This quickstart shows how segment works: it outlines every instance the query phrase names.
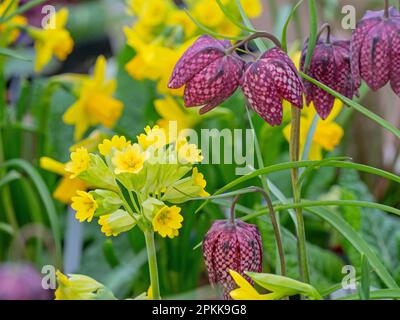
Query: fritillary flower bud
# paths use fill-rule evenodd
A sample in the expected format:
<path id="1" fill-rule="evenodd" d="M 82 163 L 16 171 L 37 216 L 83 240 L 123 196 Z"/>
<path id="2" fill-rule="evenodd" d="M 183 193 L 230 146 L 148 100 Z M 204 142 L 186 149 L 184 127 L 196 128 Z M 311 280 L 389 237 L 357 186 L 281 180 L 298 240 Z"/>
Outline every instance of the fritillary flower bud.
<path id="1" fill-rule="evenodd" d="M 200 110 L 201 115 L 208 112 L 220 104 L 232 95 L 239 85 L 243 70 L 244 62 L 234 53 L 229 53 L 230 42 L 225 40 L 217 40 L 207 35 L 204 35 L 199 37 L 187 51 L 183 55 L 177 63 L 174 69 L 168 85 L 169 88 L 177 89 L 185 85 L 184 98 L 185 107 L 203 106 Z"/>
<path id="2" fill-rule="evenodd" d="M 234 270 L 244 276 L 244 271 L 261 272 L 262 268 L 262 248 L 261 237 L 256 226 L 237 220 L 234 223 L 230 220 L 217 220 L 212 226 L 205 236 L 203 243 L 203 254 L 207 268 L 210 282 L 213 286 L 218 284 L 223 288 L 224 299 L 230 299 L 229 292 L 237 287 L 229 272 L 230 269 Z M 247 280 L 251 282 L 251 279 L 245 276 Z"/>
<path id="3" fill-rule="evenodd" d="M 377 90 L 386 85 L 389 81 L 394 92 L 400 97 L 400 12 L 392 7 L 385 11 L 368 11 L 358 23 L 356 29 L 353 33 L 351 43 L 351 63 L 352 73 L 357 89 L 361 84 L 362 78 L 373 91 Z"/>
<path id="4" fill-rule="evenodd" d="M 305 72 L 304 67 L 308 46 L 308 42 L 305 43 L 302 53 L 300 67 L 302 71 L 307 73 L 311 77 L 333 89 L 343 95 L 351 99 L 355 92 L 354 82 L 351 75 L 350 54 L 350 41 L 331 39 L 329 33 L 326 41 L 319 40 L 316 45 L 313 54 L 309 67 Z M 305 80 L 306 96 L 308 105 L 312 101 L 318 114 L 322 119 L 326 119 L 332 111 L 335 99 L 333 96 L 317 86 Z"/>
<path id="5" fill-rule="evenodd" d="M 282 100 L 284 99 L 288 101 L 293 105 L 301 109 L 303 106 L 303 100 L 304 86 L 294 64 L 288 56 L 280 49 L 276 47 L 267 51 L 255 62 L 248 65 L 245 72 L 242 85 L 243 92 L 252 108 L 267 122 L 272 126 L 281 124 L 283 115 Z"/>

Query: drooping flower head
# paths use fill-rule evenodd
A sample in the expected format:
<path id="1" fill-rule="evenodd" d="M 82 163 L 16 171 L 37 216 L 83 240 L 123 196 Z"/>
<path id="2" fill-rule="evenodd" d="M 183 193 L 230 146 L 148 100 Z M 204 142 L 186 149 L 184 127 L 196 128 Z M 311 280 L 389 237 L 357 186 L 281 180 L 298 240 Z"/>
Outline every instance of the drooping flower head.
<path id="1" fill-rule="evenodd" d="M 210 282 L 213 285 L 220 284 L 223 290 L 225 299 L 230 299 L 229 292 L 237 287 L 235 282 L 229 273 L 230 269 L 244 275 L 244 271 L 249 271 L 260 272 L 262 268 L 262 246 L 261 237 L 256 226 L 237 220 L 233 223 L 230 221 L 220 220 L 215 222 L 205 236 L 203 243 L 203 254 L 207 268 Z"/>
<path id="2" fill-rule="evenodd" d="M 303 98 L 304 86 L 294 64 L 288 56 L 280 49 L 276 47 L 267 51 L 255 62 L 248 65 L 244 74 L 242 86 L 243 92 L 252 108 L 267 122 L 272 126 L 281 124 L 283 112 L 282 103 L 283 99 L 287 100 L 293 105 L 301 109 L 303 106 Z"/>
<path id="3" fill-rule="evenodd" d="M 356 29 L 353 33 L 351 43 L 351 63 L 352 73 L 357 89 L 361 84 L 362 78 L 373 91 L 377 90 L 386 85 L 389 81 L 394 92 L 400 97 L 400 12 L 392 7 L 388 11 L 388 16 L 386 16 L 385 11 L 368 11 L 358 23 Z"/>
<path id="4" fill-rule="evenodd" d="M 324 84 L 350 99 L 352 98 L 355 92 L 354 82 L 351 75 L 350 54 L 350 41 L 331 39 L 329 32 L 326 40 L 318 40 L 313 53 L 309 67 L 306 71 L 304 66 L 308 48 L 308 41 L 305 42 L 301 58 L 301 70 L 313 78 Z M 307 104 L 312 101 L 319 116 L 325 120 L 331 112 L 336 98 L 324 90 L 309 82 L 305 81 Z"/>
<path id="5" fill-rule="evenodd" d="M 180 88 L 185 84 L 184 101 L 186 107 L 203 106 L 200 110 L 201 114 L 208 112 L 220 104 L 232 95 L 239 85 L 243 70 L 244 63 L 235 53 L 229 54 L 227 52 L 230 46 L 229 41 L 217 40 L 207 35 L 201 35 L 183 55 L 176 64 L 167 87 L 174 89 Z"/>

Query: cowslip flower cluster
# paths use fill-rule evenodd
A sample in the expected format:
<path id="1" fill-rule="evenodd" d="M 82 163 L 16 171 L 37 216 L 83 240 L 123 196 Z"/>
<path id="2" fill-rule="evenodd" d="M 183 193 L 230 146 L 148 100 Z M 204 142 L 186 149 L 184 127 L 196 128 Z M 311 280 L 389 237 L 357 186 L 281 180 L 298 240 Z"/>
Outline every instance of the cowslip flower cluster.
<path id="1" fill-rule="evenodd" d="M 105 139 L 98 146 L 98 153 L 90 152 L 84 147 L 77 148 L 71 155 L 71 160 L 65 167 L 71 178 L 78 178 L 88 184 L 91 190 L 78 190 L 76 196 L 72 197 L 71 207 L 76 211 L 76 218 L 81 222 L 86 221 L 90 222 L 96 217 L 103 233 L 108 236 L 116 236 L 131 229 L 137 225 L 143 230 L 152 230 L 162 236 L 172 238 L 178 235 L 183 221 L 181 210 L 177 205 L 196 197 L 205 197 L 209 195 L 205 190 L 206 182 L 203 176 L 194 165 L 202 161 L 201 150 L 194 144 L 189 143 L 184 137 L 180 137 L 172 143 L 168 141 L 164 130 L 157 126 L 145 128 L 145 132 L 137 136 L 137 142 L 133 143 L 122 136 L 115 136 L 110 139 Z"/>
<path id="2" fill-rule="evenodd" d="M 224 299 L 231 299 L 229 292 L 237 286 L 229 271 L 231 268 L 244 276 L 244 271 L 251 271 L 260 272 L 262 269 L 262 243 L 260 234 L 256 226 L 237 220 L 232 221 L 220 220 L 215 221 L 203 240 L 203 254 L 207 269 L 210 282 L 213 285 L 219 285 L 223 288 Z"/>

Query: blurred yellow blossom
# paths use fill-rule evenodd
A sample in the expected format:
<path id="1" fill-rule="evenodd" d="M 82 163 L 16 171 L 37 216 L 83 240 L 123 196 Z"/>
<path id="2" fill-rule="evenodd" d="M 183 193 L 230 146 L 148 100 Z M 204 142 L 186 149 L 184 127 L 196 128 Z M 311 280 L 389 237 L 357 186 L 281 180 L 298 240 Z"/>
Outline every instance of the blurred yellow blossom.
<path id="1" fill-rule="evenodd" d="M 138 142 L 143 149 L 145 150 L 152 146 L 155 148 L 160 148 L 167 144 L 165 130 L 164 130 L 157 125 L 152 128 L 148 126 L 144 129 L 145 133 L 140 134 L 137 138 Z"/>
<path id="2" fill-rule="evenodd" d="M 85 132 L 90 126 L 94 126 L 100 124 L 107 128 L 112 128 L 120 117 L 122 113 L 123 107 L 122 102 L 112 97 L 116 87 L 116 80 L 106 80 L 106 59 L 101 55 L 97 60 L 95 65 L 93 77 L 85 76 L 78 87 L 78 100 L 64 113 L 63 118 L 64 122 L 71 125 L 75 125 L 75 132 L 74 134 L 75 140 L 79 140 Z"/>
<path id="3" fill-rule="evenodd" d="M 75 151 L 71 153 L 71 161 L 67 163 L 66 168 L 65 168 L 67 172 L 72 173 L 71 178 L 75 178 L 76 177 L 81 173 L 87 170 L 89 163 L 89 156 L 88 151 L 85 147 L 80 147 Z"/>
<path id="4" fill-rule="evenodd" d="M 193 15 L 199 22 L 208 27 L 216 27 L 223 22 L 226 18 L 224 14 L 220 8 L 215 0 L 201 0 L 203 1 L 198 1 L 194 7 L 193 11 Z"/>
<path id="5" fill-rule="evenodd" d="M 169 206 L 164 206 L 157 212 L 153 219 L 152 223 L 154 231 L 158 232 L 162 237 L 166 237 L 173 238 L 179 234 L 178 230 L 182 227 L 183 218 L 180 214 L 181 209 L 177 206 L 167 207 Z"/>
<path id="6" fill-rule="evenodd" d="M 127 173 L 137 173 L 141 171 L 143 167 L 145 161 L 147 157 L 147 153 L 142 151 L 139 144 L 128 145 L 123 151 L 117 151 L 112 159 L 112 162 L 115 166 L 115 170 L 114 170 L 116 174 Z"/>
<path id="7" fill-rule="evenodd" d="M 50 62 L 53 54 L 61 61 L 65 60 L 70 53 L 72 52 L 74 44 L 69 32 L 65 28 L 68 18 L 68 9 L 63 8 L 52 17 L 44 29 L 30 28 L 28 30 L 30 34 L 35 41 L 36 58 L 35 61 L 35 71 L 40 72 L 44 66 Z"/>
<path id="8" fill-rule="evenodd" d="M 261 0 L 240 0 L 241 3 L 245 12 L 246 12 L 247 16 L 251 18 L 255 18 L 260 16 L 262 12 L 262 4 Z"/>
<path id="9" fill-rule="evenodd" d="M 16 15 L 4 23 L 0 24 L 0 45 L 7 45 L 12 43 L 16 41 L 20 33 L 19 27 L 27 25 L 27 20 L 24 16 Z M 0 17 L 6 18 L 14 13 L 14 12 L 18 6 L 18 1 L 9 0 L 5 0 L 0 3 Z"/>
<path id="10" fill-rule="evenodd" d="M 119 151 L 123 150 L 125 148 L 131 144 L 131 143 L 128 139 L 128 142 L 124 136 L 115 136 L 117 135 L 113 136 L 111 140 L 107 139 L 104 139 L 102 143 L 98 145 L 99 152 L 104 156 L 110 155 L 112 150 L 115 149 Z"/>
<path id="11" fill-rule="evenodd" d="M 83 191 L 77 191 L 77 196 L 73 197 L 72 198 L 72 203 L 71 207 L 76 211 L 76 216 L 75 214 L 76 219 L 80 221 L 81 222 L 86 221 L 91 222 L 93 218 L 93 216 L 98 206 L 94 198 L 90 193 Z"/>
<path id="12" fill-rule="evenodd" d="M 59 201 L 63 203 L 68 204 L 71 202 L 71 198 L 75 195 L 78 190 L 87 190 L 87 184 L 79 178 L 70 178 L 71 174 L 65 170 L 66 164 L 62 163 L 48 157 L 40 157 L 40 167 L 45 170 L 58 174 L 62 176 L 61 180 L 53 193 L 53 197 Z"/>

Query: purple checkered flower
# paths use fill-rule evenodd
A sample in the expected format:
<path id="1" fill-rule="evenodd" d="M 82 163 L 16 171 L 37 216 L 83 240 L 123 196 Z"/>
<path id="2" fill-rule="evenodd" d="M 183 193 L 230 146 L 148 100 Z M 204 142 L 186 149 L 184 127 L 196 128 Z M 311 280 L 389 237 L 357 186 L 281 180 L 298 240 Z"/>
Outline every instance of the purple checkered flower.
<path id="1" fill-rule="evenodd" d="M 351 75 L 350 54 L 350 41 L 329 39 L 329 35 L 327 41 L 319 40 L 314 50 L 310 65 L 306 72 L 311 77 L 333 89 L 343 95 L 351 99 L 355 92 L 354 82 Z M 335 98 L 333 96 L 317 86 L 305 80 L 306 96 L 308 105 L 312 101 L 319 116 L 323 119 L 327 118 L 331 112 L 333 107 Z M 303 72 L 308 46 L 308 41 L 304 46 L 301 58 L 300 67 Z"/>
<path id="2" fill-rule="evenodd" d="M 281 124 L 283 115 L 282 100 L 284 99 L 288 101 L 293 105 L 301 109 L 303 106 L 303 94 L 305 90 L 301 79 L 291 59 L 280 49 L 276 47 L 265 52 L 256 62 L 248 64 L 243 77 L 243 81 L 241 85 L 243 92 L 252 108 L 267 122 L 272 126 Z"/>
<path id="3" fill-rule="evenodd" d="M 239 82 L 242 77 L 244 63 L 236 53 L 228 53 L 229 49 L 231 45 L 229 41 L 223 40 L 217 40 L 207 35 L 202 35 L 194 43 L 183 55 L 177 63 L 174 69 L 168 85 L 169 88 L 176 89 L 185 85 L 184 98 L 185 107 L 203 106 L 200 110 L 201 115 L 208 112 L 220 104 L 232 95 L 239 85 Z"/>
<path id="4" fill-rule="evenodd" d="M 394 92 L 400 97 L 400 12 L 391 6 L 388 11 L 387 18 L 384 11 L 368 11 L 358 23 L 356 29 L 353 33 L 351 43 L 351 65 L 352 73 L 357 89 L 361 84 L 362 78 L 371 89 L 375 91 L 386 85 L 389 81 Z"/>
<path id="5" fill-rule="evenodd" d="M 256 226 L 237 220 L 233 223 L 229 220 L 217 220 L 212 226 L 205 236 L 203 243 L 203 254 L 207 268 L 210 282 L 213 285 L 219 284 L 223 288 L 224 299 L 230 299 L 229 292 L 236 288 L 236 285 L 229 273 L 230 268 L 245 276 L 248 281 L 252 283 L 251 279 L 244 275 L 244 271 L 258 272 L 262 272 L 262 246 L 261 237 Z"/>

